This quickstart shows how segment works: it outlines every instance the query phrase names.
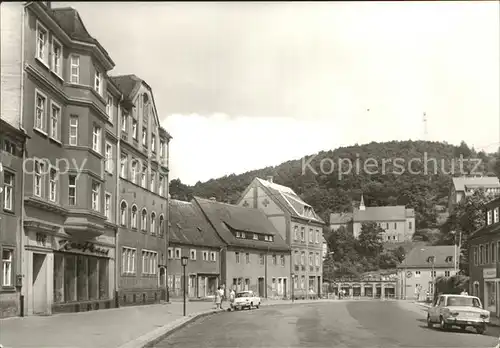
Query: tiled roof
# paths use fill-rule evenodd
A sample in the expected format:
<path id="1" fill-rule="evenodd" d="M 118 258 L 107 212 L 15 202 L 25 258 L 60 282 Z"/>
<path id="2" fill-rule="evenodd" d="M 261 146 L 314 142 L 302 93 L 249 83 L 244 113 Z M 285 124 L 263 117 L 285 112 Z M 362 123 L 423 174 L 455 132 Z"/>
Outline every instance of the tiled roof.
<path id="1" fill-rule="evenodd" d="M 197 197 L 194 197 L 193 200 L 203 212 L 224 242 L 229 245 L 267 250 L 289 251 L 290 249 L 274 226 L 263 212 L 257 209 L 243 207 L 214 201 Z M 237 231 L 270 235 L 274 236 L 274 241 L 272 242 L 258 240 L 237 238 L 230 230 L 228 226 Z"/>
<path id="2" fill-rule="evenodd" d="M 169 214 L 170 218 L 169 241 L 172 243 L 178 243 L 201 246 L 214 247 L 222 247 L 224 244 L 212 226 L 195 204 L 177 200 L 170 200 L 170 210 Z"/>
<path id="3" fill-rule="evenodd" d="M 266 190 L 268 194 L 293 216 L 303 219 L 311 219 L 323 224 L 325 222 L 317 215 L 312 207 L 301 199 L 293 190 L 287 187 L 265 180 L 259 178 L 255 178 L 258 183 Z M 311 207 L 311 216 L 304 215 L 304 207 Z"/>
<path id="4" fill-rule="evenodd" d="M 496 177 L 456 177 L 452 180 L 456 191 L 465 191 L 466 187 L 474 188 L 479 187 L 488 187 L 486 188 L 500 187 L 500 180 Z"/>
<path id="5" fill-rule="evenodd" d="M 112 61 L 108 53 L 100 43 L 94 38 L 90 35 L 85 26 L 78 12 L 74 8 L 68 7 L 62 8 L 55 8 L 48 10 L 51 15 L 59 25 L 72 39 L 85 42 L 94 44 L 99 47 L 99 48 L 110 61 Z"/>
<path id="6" fill-rule="evenodd" d="M 344 224 L 349 222 L 352 221 L 353 216 L 352 213 L 331 213 L 330 216 L 330 224 Z"/>
<path id="7" fill-rule="evenodd" d="M 406 209 L 405 206 L 384 206 L 382 207 L 366 207 L 365 210 L 360 210 L 355 207 L 353 214 L 353 222 L 374 221 L 397 221 L 404 220 L 408 217 L 414 217 L 414 209 Z"/>
<path id="8" fill-rule="evenodd" d="M 444 246 L 428 246 L 416 247 L 409 251 L 404 261 L 397 267 L 401 268 L 408 267 L 413 267 L 428 268 L 432 267 L 432 263 L 431 259 L 434 255 L 434 267 L 454 267 L 454 259 L 455 247 L 446 245 Z"/>

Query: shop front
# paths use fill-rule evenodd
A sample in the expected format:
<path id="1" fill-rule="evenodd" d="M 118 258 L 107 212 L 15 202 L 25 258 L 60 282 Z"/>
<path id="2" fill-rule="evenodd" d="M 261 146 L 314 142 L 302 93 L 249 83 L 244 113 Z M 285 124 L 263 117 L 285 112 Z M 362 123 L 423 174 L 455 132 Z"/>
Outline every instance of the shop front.
<path id="1" fill-rule="evenodd" d="M 38 225 L 36 229 L 30 228 L 26 229 L 27 241 L 25 248 L 26 262 L 25 266 L 27 270 L 25 282 L 26 286 L 25 301 L 26 315 L 48 315 L 61 312 L 76 312 L 107 308 L 111 308 L 113 304 L 114 280 L 114 237 L 103 235 L 88 241 L 74 240 L 71 235 L 61 232 L 61 228 L 54 226 L 42 229 Z"/>
<path id="2" fill-rule="evenodd" d="M 500 317 L 499 296 L 500 278 L 497 277 L 497 272 L 496 268 L 483 268 L 484 292 L 483 303 L 484 309 L 488 310 L 492 319 Z"/>

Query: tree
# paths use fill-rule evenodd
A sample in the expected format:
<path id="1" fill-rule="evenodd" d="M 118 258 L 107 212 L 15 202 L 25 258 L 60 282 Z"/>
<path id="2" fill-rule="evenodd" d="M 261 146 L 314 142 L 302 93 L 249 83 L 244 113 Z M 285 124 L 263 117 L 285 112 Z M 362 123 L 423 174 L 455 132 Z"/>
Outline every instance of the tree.
<path id="1" fill-rule="evenodd" d="M 191 200 L 193 196 L 193 192 L 192 188 L 182 183 L 180 179 L 174 179 L 170 181 L 169 190 L 170 194 L 172 198 L 187 201 Z"/>
<path id="2" fill-rule="evenodd" d="M 358 238 L 358 250 L 360 254 L 368 258 L 375 258 L 379 256 L 383 250 L 382 235 L 384 231 L 377 223 L 373 222 L 362 223 L 360 234 Z"/>
<path id="3" fill-rule="evenodd" d="M 324 275 L 325 279 L 333 279 L 340 276 L 353 276 L 358 274 L 359 262 L 359 256 L 357 253 L 356 248 L 357 242 L 352 233 L 346 227 L 342 226 L 339 228 L 332 231 L 327 227 L 325 227 L 324 234 L 328 249 L 330 253 L 327 257 L 324 264 Z"/>

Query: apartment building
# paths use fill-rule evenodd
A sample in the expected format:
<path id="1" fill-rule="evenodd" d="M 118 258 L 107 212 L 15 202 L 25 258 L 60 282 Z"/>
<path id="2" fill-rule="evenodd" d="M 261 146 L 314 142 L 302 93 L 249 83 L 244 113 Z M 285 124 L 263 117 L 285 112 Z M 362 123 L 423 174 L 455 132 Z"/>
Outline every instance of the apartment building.
<path id="1" fill-rule="evenodd" d="M 131 91 L 117 78 L 110 78 L 108 74 L 115 64 L 106 50 L 87 30 L 77 11 L 71 8 L 51 8 L 50 2 L 27 2 L 2 5 L 2 36 L 6 25 L 10 36 L 22 39 L 9 41 L 12 54 L 19 57 L 9 58 L 9 69 L 20 74 L 9 74 L 8 83 L 20 85 L 17 124 L 27 133 L 21 206 L 23 226 L 21 276 L 19 280 L 25 315 L 92 310 L 116 306 L 118 302 L 131 303 L 119 291 L 130 290 L 137 303 L 158 299 L 161 287 L 166 288 L 165 252 L 166 248 L 165 228 L 168 190 L 168 142 L 171 136 L 160 127 L 151 88 L 138 78 Z M 132 228 L 134 207 L 140 210 L 141 226 L 138 233 Z M 142 129 L 141 147 L 133 129 L 134 120 Z M 130 155 L 131 163 L 115 160 L 123 153 Z M 140 180 L 129 177 L 128 168 L 136 172 Z M 137 254 L 123 252 L 123 247 L 129 245 Z M 132 158 L 140 159 L 141 171 L 136 162 Z M 122 272 L 124 263 L 130 268 Z M 5 110 L 2 98 L 2 119 Z M 2 42 L 2 61 L 5 48 Z M 15 108 L 15 102 L 6 105 Z M 116 238 L 122 232 L 123 238 Z"/>
<path id="2" fill-rule="evenodd" d="M 485 190 L 485 194 L 497 195 L 500 194 L 500 181 L 497 177 L 493 176 L 485 176 L 477 177 L 463 176 L 453 178 L 450 190 L 448 201 L 448 209 L 449 213 L 452 213 L 456 205 L 463 199 L 467 196 L 472 195 L 476 190 L 481 189 Z"/>

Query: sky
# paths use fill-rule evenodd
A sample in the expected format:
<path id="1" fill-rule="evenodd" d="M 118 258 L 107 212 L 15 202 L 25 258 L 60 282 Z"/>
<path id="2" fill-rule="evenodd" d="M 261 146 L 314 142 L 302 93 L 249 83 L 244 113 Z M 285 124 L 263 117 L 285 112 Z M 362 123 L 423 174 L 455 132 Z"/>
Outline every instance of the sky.
<path id="1" fill-rule="evenodd" d="M 161 124 L 173 137 L 170 148 L 171 179 L 180 178 L 183 183 L 191 184 L 234 173 L 238 174 L 339 147 L 376 141 L 405 140 L 431 140 L 459 144 L 462 139 L 477 149 L 495 152 L 500 143 L 500 49 L 499 2 L 287 2 L 157 2 L 97 3 L 89 2 L 53 3 L 53 7 L 72 7 L 77 9 L 87 29 L 106 49 L 117 65 L 109 75 L 136 74 L 152 87 Z M 423 121 L 424 111 L 427 116 L 427 133 Z"/>

